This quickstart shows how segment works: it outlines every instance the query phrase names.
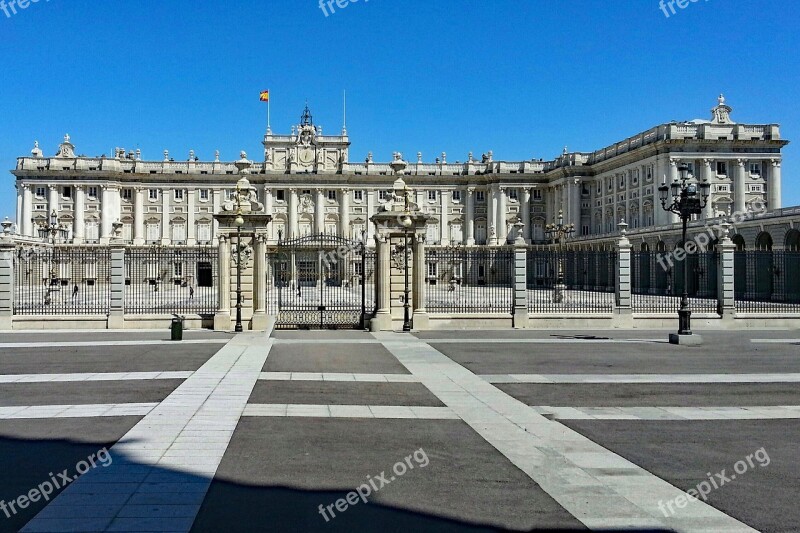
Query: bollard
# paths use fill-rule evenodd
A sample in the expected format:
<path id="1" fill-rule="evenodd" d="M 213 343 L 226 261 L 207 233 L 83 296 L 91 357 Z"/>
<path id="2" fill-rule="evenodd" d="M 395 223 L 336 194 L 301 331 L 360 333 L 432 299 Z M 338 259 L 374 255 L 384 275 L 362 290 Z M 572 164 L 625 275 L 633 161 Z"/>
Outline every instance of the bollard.
<path id="1" fill-rule="evenodd" d="M 171 341 L 182 341 L 184 325 L 183 321 L 183 317 L 176 316 L 172 319 L 171 326 Z"/>

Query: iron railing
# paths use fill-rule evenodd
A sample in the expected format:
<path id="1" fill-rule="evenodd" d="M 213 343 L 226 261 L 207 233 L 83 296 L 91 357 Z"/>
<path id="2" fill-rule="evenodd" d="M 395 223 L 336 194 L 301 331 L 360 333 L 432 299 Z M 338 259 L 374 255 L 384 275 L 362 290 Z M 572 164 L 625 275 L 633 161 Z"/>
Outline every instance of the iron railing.
<path id="1" fill-rule="evenodd" d="M 692 312 L 711 313 L 718 313 L 718 253 L 711 251 L 688 254 L 681 260 L 666 252 L 644 251 L 633 251 L 631 255 L 631 274 L 632 308 L 635 313 L 677 313 L 680 307 L 680 301 L 684 285 L 684 268 L 683 261 L 688 261 L 689 273 L 687 291 Z"/>
<path id="2" fill-rule="evenodd" d="M 151 246 L 125 248 L 125 312 L 131 314 L 186 314 L 213 315 L 218 309 L 217 289 L 218 285 L 218 248 L 211 246 L 184 246 L 178 247 Z"/>
<path id="3" fill-rule="evenodd" d="M 14 258 L 14 297 L 13 312 L 17 315 L 99 315 L 109 313 L 111 289 L 110 283 L 111 263 L 110 249 L 106 247 L 76 246 L 54 246 L 42 245 L 34 247 L 21 247 L 17 249 Z"/>
<path id="4" fill-rule="evenodd" d="M 425 264 L 426 300 L 426 308 L 429 313 L 511 313 L 513 308 L 514 258 L 514 247 L 450 247 L 428 246 L 426 250 Z"/>
<path id="5" fill-rule="evenodd" d="M 550 248 L 532 247 L 527 250 L 527 277 L 528 309 L 530 313 L 554 313 L 603 314 L 613 312 L 614 303 L 616 252 L 612 251 L 589 251 L 559 250 Z"/>
<path id="6" fill-rule="evenodd" d="M 794 251 L 740 251 L 734 253 L 734 293 L 737 311 L 749 313 L 800 313 L 800 252 Z"/>

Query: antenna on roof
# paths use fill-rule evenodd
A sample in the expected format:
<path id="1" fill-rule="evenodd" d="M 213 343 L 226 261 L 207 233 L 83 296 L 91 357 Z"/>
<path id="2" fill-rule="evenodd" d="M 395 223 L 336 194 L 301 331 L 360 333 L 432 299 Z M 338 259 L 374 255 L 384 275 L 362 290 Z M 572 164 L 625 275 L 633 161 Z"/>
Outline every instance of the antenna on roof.
<path id="1" fill-rule="evenodd" d="M 346 104 L 346 90 L 343 90 L 343 121 L 342 136 L 347 136 L 346 121 L 346 115 L 347 111 Z"/>

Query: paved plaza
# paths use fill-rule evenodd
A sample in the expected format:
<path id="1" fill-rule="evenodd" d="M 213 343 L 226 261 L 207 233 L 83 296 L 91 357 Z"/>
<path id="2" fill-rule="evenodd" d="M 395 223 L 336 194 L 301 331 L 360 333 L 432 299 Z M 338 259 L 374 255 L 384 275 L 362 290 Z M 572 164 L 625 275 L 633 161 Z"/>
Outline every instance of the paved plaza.
<path id="1" fill-rule="evenodd" d="M 551 530 L 773 532 L 800 531 L 800 391 L 800 332 L 788 331 L 703 332 L 706 343 L 696 349 L 669 345 L 664 331 L 433 331 L 413 334 L 342 331 L 284 331 L 236 334 L 187 331 L 182 342 L 169 342 L 164 332 L 17 332 L 0 335 L 0 531 L 50 532 L 141 531 L 181 532 L 330 531 L 547 531 Z"/>

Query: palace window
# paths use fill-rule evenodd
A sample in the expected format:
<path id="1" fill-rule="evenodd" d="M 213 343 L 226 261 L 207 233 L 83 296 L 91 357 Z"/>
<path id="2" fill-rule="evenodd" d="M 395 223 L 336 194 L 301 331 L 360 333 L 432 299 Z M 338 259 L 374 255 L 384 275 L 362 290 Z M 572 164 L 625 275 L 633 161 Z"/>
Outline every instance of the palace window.
<path id="1" fill-rule="evenodd" d="M 518 200 L 518 193 L 517 189 L 509 189 L 508 195 L 511 200 Z"/>
<path id="2" fill-rule="evenodd" d="M 436 201 L 437 197 L 437 191 L 433 190 L 429 190 L 428 193 L 428 200 L 431 201 Z"/>
<path id="3" fill-rule="evenodd" d="M 97 199 L 98 195 L 98 188 L 95 186 L 90 186 L 92 187 L 88 187 L 88 197 L 91 199 Z"/>
<path id="4" fill-rule="evenodd" d="M 276 200 L 281 202 L 285 201 L 285 190 L 276 190 Z"/>
<path id="5" fill-rule="evenodd" d="M 436 279 L 438 274 L 438 263 L 434 262 L 428 262 L 427 265 L 427 277 L 431 279 Z"/>
<path id="6" fill-rule="evenodd" d="M 199 197 L 200 201 L 204 201 L 204 202 L 209 200 L 209 190 L 207 189 L 200 189 L 199 192 Z"/>
<path id="7" fill-rule="evenodd" d="M 126 201 L 131 201 L 132 197 L 132 190 L 127 188 L 126 189 L 122 189 L 122 199 Z"/>
<path id="8" fill-rule="evenodd" d="M 181 262 L 175 262 L 173 265 L 173 270 L 174 278 L 178 278 L 178 279 L 183 277 L 183 263 Z"/>
<path id="9" fill-rule="evenodd" d="M 719 175 L 727 175 L 727 163 L 724 161 L 718 161 L 716 165 L 716 173 Z"/>
<path id="10" fill-rule="evenodd" d="M 179 243 L 183 243 L 186 239 L 186 225 L 183 223 L 174 223 L 172 229 L 172 238 L 173 244 Z"/>
<path id="11" fill-rule="evenodd" d="M 337 195 L 336 190 L 328 190 L 328 200 L 332 201 L 336 201 L 337 197 Z"/>
<path id="12" fill-rule="evenodd" d="M 476 201 L 479 202 L 484 202 L 485 200 L 485 191 L 479 190 L 480 191 L 476 191 L 475 196 L 476 194 Z"/>
<path id="13" fill-rule="evenodd" d="M 750 163 L 749 165 L 750 173 L 751 175 L 755 175 L 760 176 L 761 172 L 760 165 L 760 163 Z"/>
<path id="14" fill-rule="evenodd" d="M 388 196 L 388 191 L 382 190 L 380 190 L 379 193 L 379 200 L 382 201 L 386 201 L 386 200 Z"/>
<path id="15" fill-rule="evenodd" d="M 175 189 L 174 192 L 174 197 L 175 201 L 183 201 L 184 197 L 184 190 L 182 189 Z"/>
<path id="16" fill-rule="evenodd" d="M 149 189 L 148 192 L 148 198 L 151 200 L 157 200 L 158 198 L 158 189 Z"/>
<path id="17" fill-rule="evenodd" d="M 354 194 L 354 200 L 357 201 L 363 201 L 363 191 L 359 190 L 355 190 L 353 194 Z"/>
<path id="18" fill-rule="evenodd" d="M 72 196 L 72 188 L 69 186 L 63 187 L 61 196 L 65 199 L 70 199 Z"/>
<path id="19" fill-rule="evenodd" d="M 207 223 L 198 223 L 197 228 L 197 239 L 201 244 L 205 243 L 209 243 L 212 239 L 211 234 L 211 224 Z"/>
<path id="20" fill-rule="evenodd" d="M 45 198 L 46 192 L 46 191 L 45 187 L 36 187 L 35 192 L 35 196 L 38 198 Z"/>
<path id="21" fill-rule="evenodd" d="M 542 200 L 542 191 L 539 189 L 534 189 L 532 198 L 535 200 L 540 201 Z"/>
<path id="22" fill-rule="evenodd" d="M 304 195 L 309 195 L 311 194 L 311 190 L 309 189 L 304 189 L 301 194 Z"/>
<path id="23" fill-rule="evenodd" d="M 455 202 L 460 202 L 461 200 L 461 191 L 459 190 L 454 190 L 452 193 L 452 200 Z"/>
<path id="24" fill-rule="evenodd" d="M 160 237 L 160 226 L 158 222 L 151 222 L 146 225 L 146 238 L 147 242 L 151 244 L 159 241 Z"/>

